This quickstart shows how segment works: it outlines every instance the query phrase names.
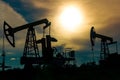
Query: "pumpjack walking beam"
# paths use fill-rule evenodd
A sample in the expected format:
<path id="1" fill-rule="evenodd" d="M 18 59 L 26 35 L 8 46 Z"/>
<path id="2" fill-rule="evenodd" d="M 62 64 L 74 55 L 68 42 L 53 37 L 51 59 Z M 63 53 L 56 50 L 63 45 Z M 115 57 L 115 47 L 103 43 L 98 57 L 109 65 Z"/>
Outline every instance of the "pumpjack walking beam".
<path id="1" fill-rule="evenodd" d="M 13 28 L 5 21 L 4 22 L 4 27 L 3 25 L 4 29 L 4 32 L 6 37 L 8 41 L 11 45 L 11 46 L 15 47 L 15 42 L 14 33 L 16 33 L 17 32 L 28 28 L 31 27 L 41 24 L 43 24 L 44 22 L 45 26 L 43 27 L 46 27 L 50 25 L 52 23 L 50 22 L 46 19 L 43 19 L 41 20 L 27 24 Z"/>

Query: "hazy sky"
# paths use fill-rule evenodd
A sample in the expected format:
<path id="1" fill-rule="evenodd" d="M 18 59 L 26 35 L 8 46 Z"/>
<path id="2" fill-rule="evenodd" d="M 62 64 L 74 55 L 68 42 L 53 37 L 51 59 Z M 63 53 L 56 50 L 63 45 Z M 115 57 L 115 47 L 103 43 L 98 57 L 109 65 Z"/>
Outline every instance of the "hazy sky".
<path id="1" fill-rule="evenodd" d="M 76 49 L 76 55 L 78 64 L 82 64 L 80 63 L 91 61 L 91 46 L 89 36 L 90 30 L 92 26 L 94 26 L 97 33 L 98 33 L 112 37 L 116 41 L 118 41 L 118 47 L 119 49 L 120 39 L 119 35 L 120 33 L 119 29 L 120 23 L 120 10 L 119 6 L 120 2 L 119 0 L 0 0 L 0 48 L 2 48 L 2 33 L 3 21 L 7 21 L 12 27 L 16 27 L 24 24 L 36 21 L 41 19 L 46 18 L 52 23 L 51 28 L 51 35 L 57 39 L 58 39 L 58 42 L 53 44 L 53 46 L 60 46 L 64 45 L 65 48 L 69 47 L 74 49 L 75 51 Z M 7 56 L 10 57 L 6 59 L 8 65 L 20 65 L 19 62 L 19 60 L 22 55 L 25 41 L 26 31 L 27 30 L 23 30 L 23 31 L 16 33 L 15 32 L 16 42 L 16 47 L 14 48 L 12 48 L 6 39 L 5 45 Z M 73 32 L 69 31 L 69 26 L 68 28 L 64 28 L 62 24 L 59 22 L 61 22 L 59 18 L 60 18 L 61 14 L 64 12 L 65 8 L 70 8 L 68 7 L 72 6 L 76 7 L 79 10 L 81 18 L 82 18 L 81 22 L 76 28 Z M 97 39 L 95 48 L 96 56 L 97 60 L 99 58 L 100 44 L 98 44 L 100 41 L 100 39 Z M 40 39 L 42 34 L 40 29 L 38 26 L 37 31 L 37 39 Z M 0 50 L 0 53 L 2 53 L 2 50 Z"/>

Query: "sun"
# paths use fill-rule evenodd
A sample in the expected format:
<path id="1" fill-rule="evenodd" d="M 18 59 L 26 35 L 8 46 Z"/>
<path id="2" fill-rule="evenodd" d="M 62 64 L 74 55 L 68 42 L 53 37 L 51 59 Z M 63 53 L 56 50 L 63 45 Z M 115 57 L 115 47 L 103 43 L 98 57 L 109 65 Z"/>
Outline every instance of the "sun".
<path id="1" fill-rule="evenodd" d="M 83 20 L 83 18 L 82 14 L 78 8 L 74 6 L 67 6 L 69 7 L 64 8 L 62 12 L 59 17 L 60 24 L 61 24 L 64 29 L 68 31 L 72 31 L 72 32 L 76 30 L 77 28 L 78 27 L 79 27 Z"/>

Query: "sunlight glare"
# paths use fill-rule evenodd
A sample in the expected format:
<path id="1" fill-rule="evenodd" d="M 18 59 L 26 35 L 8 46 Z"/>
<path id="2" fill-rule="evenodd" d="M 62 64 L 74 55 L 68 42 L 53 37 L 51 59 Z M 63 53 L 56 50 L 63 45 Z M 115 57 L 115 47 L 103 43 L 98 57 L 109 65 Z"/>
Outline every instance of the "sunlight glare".
<path id="1" fill-rule="evenodd" d="M 64 29 L 69 31 L 73 31 L 72 32 L 76 30 L 78 26 L 82 23 L 83 19 L 83 17 L 81 13 L 78 8 L 73 6 L 71 6 L 64 8 L 64 9 L 60 16 L 60 22 Z"/>

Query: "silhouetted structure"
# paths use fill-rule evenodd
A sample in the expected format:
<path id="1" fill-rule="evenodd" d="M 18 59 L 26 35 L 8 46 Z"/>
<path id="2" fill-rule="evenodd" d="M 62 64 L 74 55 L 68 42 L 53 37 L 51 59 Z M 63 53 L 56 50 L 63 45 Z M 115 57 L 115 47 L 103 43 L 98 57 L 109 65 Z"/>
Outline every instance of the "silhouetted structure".
<path id="1" fill-rule="evenodd" d="M 27 68 L 31 66 L 32 68 L 32 64 L 36 64 L 34 63 L 38 64 L 39 63 L 40 53 L 39 55 L 38 45 L 36 43 L 36 38 L 35 31 L 33 27 L 29 27 L 27 33 L 26 40 L 24 48 L 23 56 L 21 58 L 21 64 L 25 64 L 25 68 L 26 66 Z"/>
<path id="2" fill-rule="evenodd" d="M 45 67 L 45 65 L 49 66 L 47 65 L 52 65 L 61 67 L 65 67 L 65 65 L 70 65 L 72 63 L 73 63 L 72 65 L 75 65 L 75 51 L 73 50 L 68 52 L 64 52 L 64 55 L 62 51 L 61 53 L 54 53 L 55 49 L 56 48 L 52 48 L 51 44 L 53 43 L 51 42 L 57 42 L 57 39 L 56 39 L 52 37 L 51 37 L 50 33 L 50 29 L 49 25 L 50 26 L 51 23 L 46 19 L 43 19 L 32 23 L 31 23 L 16 27 L 17 28 L 13 28 L 6 22 L 4 22 L 4 32 L 6 37 L 8 41 L 11 45 L 11 46 L 15 47 L 15 43 L 14 34 L 17 32 L 28 28 L 28 32 L 27 33 L 25 45 L 23 55 L 21 58 L 21 64 L 25 64 L 26 69 L 31 69 L 33 64 L 39 64 L 39 66 L 44 65 Z M 39 39 L 41 40 L 36 40 L 35 29 L 34 31 L 34 26 L 41 24 L 43 24 L 44 22 L 45 26 L 43 26 L 43 38 Z M 42 56 L 39 55 L 37 43 L 38 44 L 40 43 L 42 47 Z M 47 35 L 45 35 L 45 29 L 47 28 L 49 27 L 49 34 Z M 66 56 L 67 53 L 70 56 Z"/>
<path id="3" fill-rule="evenodd" d="M 0 72 L 0 80 L 23 80 L 21 79 L 30 80 L 120 80 L 119 74 L 120 72 L 120 68 L 119 70 L 120 64 L 120 56 L 117 52 L 110 54 L 108 45 L 116 44 L 118 42 L 113 42 L 113 40 L 111 37 L 103 36 L 105 35 L 96 34 L 93 27 L 91 29 L 90 36 L 92 45 L 92 49 L 93 48 L 95 44 L 94 41 L 96 37 L 101 39 L 101 53 L 100 53 L 102 57 L 101 56 L 100 64 L 98 65 L 95 64 L 95 62 L 91 62 L 86 64 L 83 64 L 79 67 L 75 66 L 75 51 L 70 48 L 66 48 L 65 51 L 61 52 L 57 52 L 57 49 L 52 47 L 52 42 L 57 42 L 57 39 L 51 37 L 50 32 L 50 30 L 48 35 L 45 35 L 45 29 L 51 24 L 48 22 L 46 22 L 46 19 L 24 25 L 13 29 L 5 22 L 4 25 L 4 30 L 6 37 L 9 43 L 14 47 L 15 47 L 14 33 L 21 30 L 29 28 L 28 29 L 24 50 L 24 51 L 23 55 L 21 59 L 21 63 L 26 65 L 26 68 L 29 68 L 29 70 L 23 69 L 13 69 L 7 70 L 4 72 Z M 45 23 L 47 25 L 43 27 L 43 38 L 39 39 L 41 40 L 36 40 L 35 30 L 33 26 L 34 26 L 41 23 Z M 37 44 L 41 44 L 42 52 L 42 56 L 39 55 Z M 39 66 L 36 66 L 33 68 L 32 64 L 39 64 Z M 48 66 L 46 67 L 40 68 L 42 67 L 38 67 L 42 65 L 44 66 Z M 72 63 L 73 63 L 73 65 L 69 65 Z M 7 24 L 7 27 L 5 27 L 6 26 Z"/>
<path id="4" fill-rule="evenodd" d="M 45 27 L 50 25 L 50 23 L 47 19 L 44 19 L 37 21 L 27 24 L 13 28 L 6 22 L 4 20 L 4 27 L 3 25 L 4 29 L 4 33 L 6 37 L 6 38 L 11 45 L 11 46 L 15 47 L 15 41 L 14 34 L 19 31 L 26 29 L 30 27 L 33 27 L 37 25 L 45 23 L 43 24 L 45 24 L 44 28 Z"/>
<path id="5" fill-rule="evenodd" d="M 100 34 L 97 34 L 94 29 L 94 27 L 92 27 L 90 33 L 90 38 L 92 46 L 92 49 L 94 47 L 95 43 L 95 38 L 100 38 L 101 40 L 101 49 L 100 56 L 100 60 L 103 60 L 107 58 L 110 53 L 109 48 L 108 46 L 112 44 L 116 44 L 118 42 L 114 42 L 112 37 L 105 36 Z"/>
<path id="6" fill-rule="evenodd" d="M 21 64 L 25 64 L 25 66 L 30 67 L 28 68 L 32 67 L 32 64 L 38 64 L 38 60 L 39 56 L 38 50 L 36 42 L 36 38 L 34 28 L 34 26 L 41 24 L 45 24 L 46 25 L 42 27 L 46 27 L 50 25 L 50 23 L 47 19 L 43 19 L 41 20 L 27 24 L 21 26 L 15 27 L 17 28 L 12 28 L 8 23 L 4 21 L 4 27 L 3 25 L 4 29 L 4 32 L 6 37 L 8 41 L 11 45 L 11 46 L 15 47 L 15 41 L 14 34 L 17 32 L 28 28 L 28 33 L 27 33 L 25 46 L 23 56 L 21 59 Z"/>

